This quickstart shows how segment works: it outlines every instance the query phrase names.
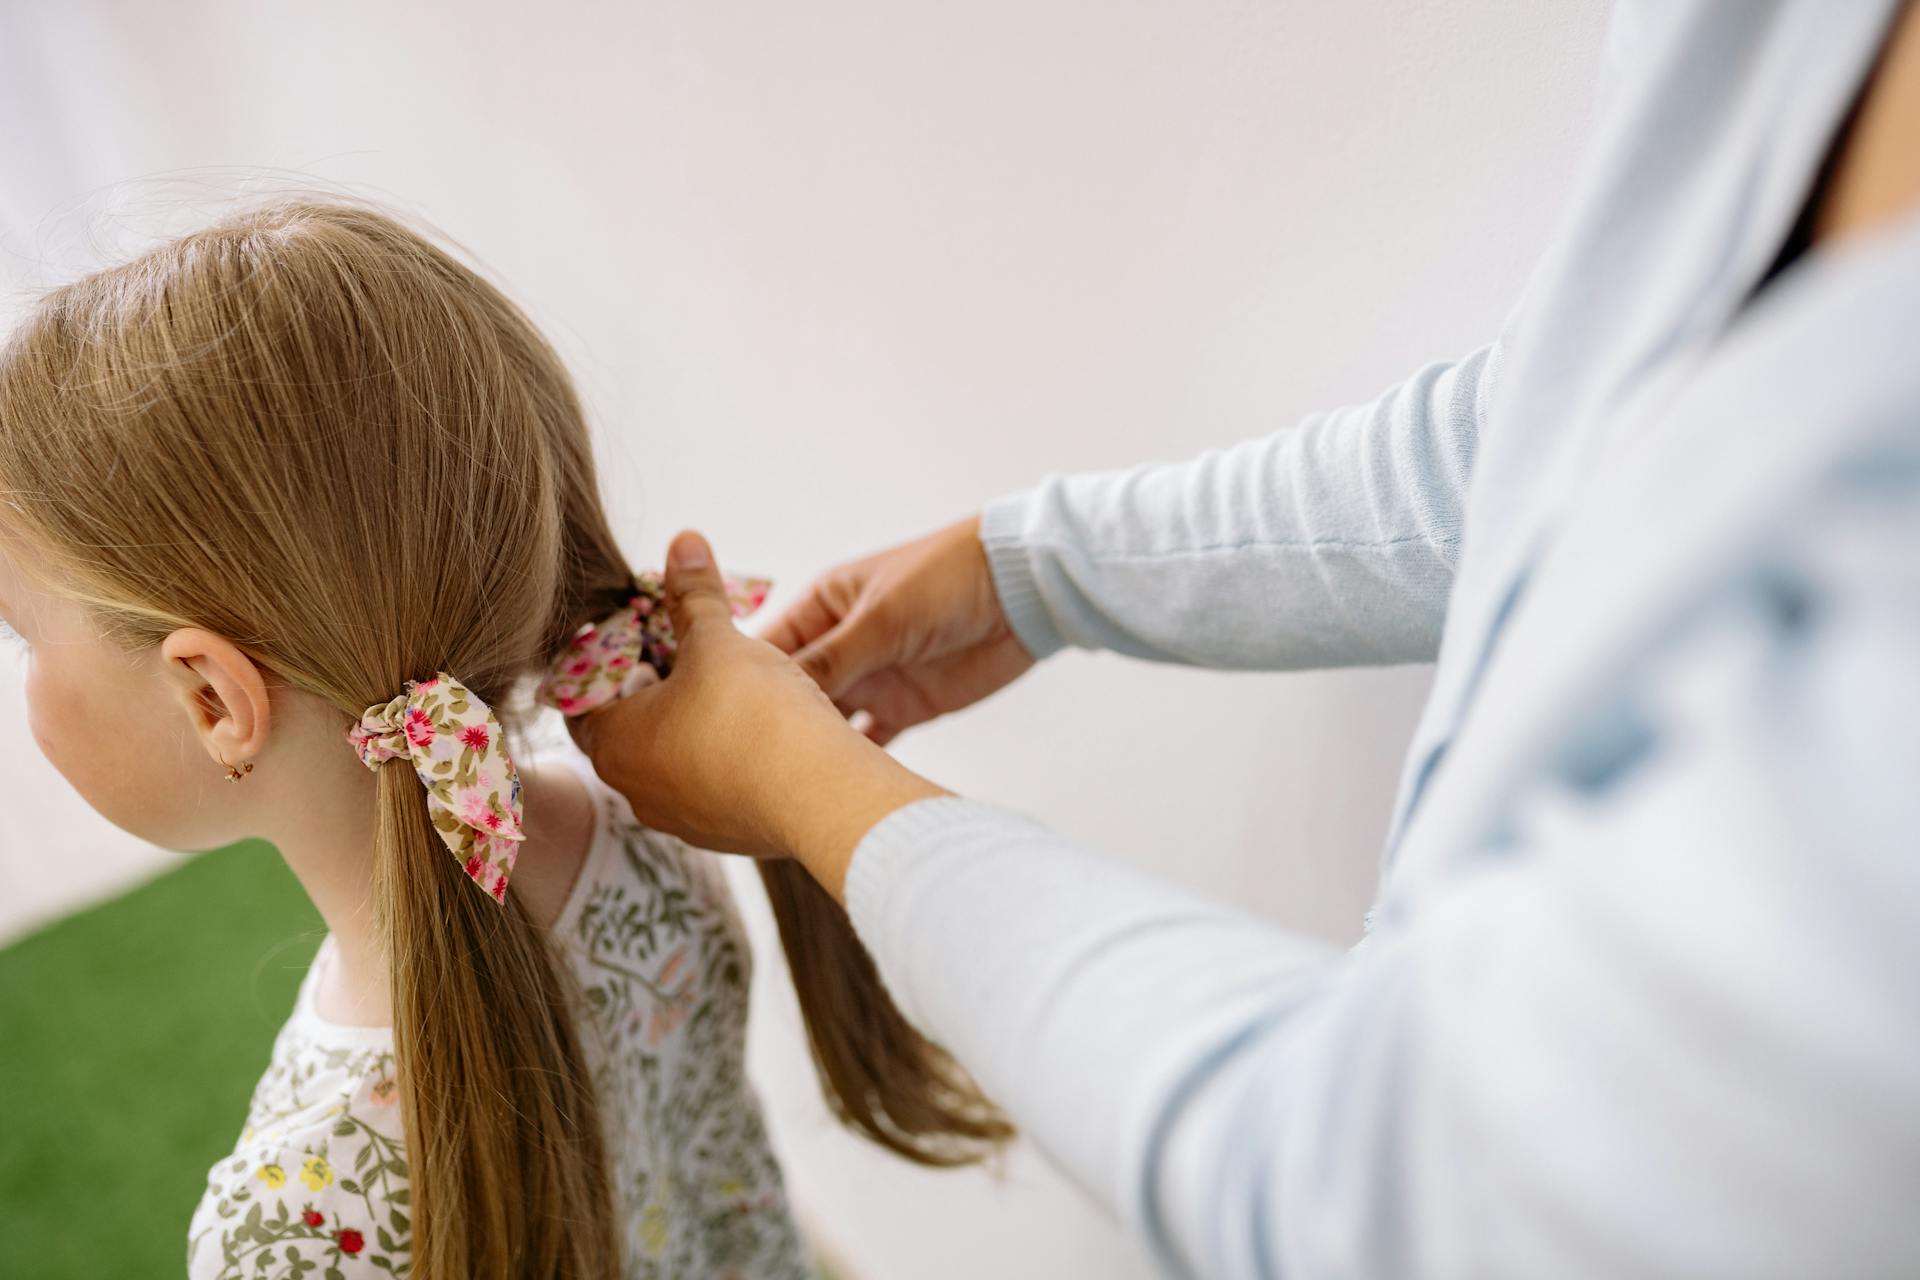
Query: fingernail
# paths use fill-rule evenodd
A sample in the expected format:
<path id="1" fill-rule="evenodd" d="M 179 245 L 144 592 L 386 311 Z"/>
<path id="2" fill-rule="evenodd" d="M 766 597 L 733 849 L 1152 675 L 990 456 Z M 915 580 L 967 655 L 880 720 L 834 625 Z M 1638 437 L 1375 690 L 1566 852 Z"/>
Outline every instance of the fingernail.
<path id="1" fill-rule="evenodd" d="M 697 534 L 684 534 L 677 538 L 670 549 L 670 558 L 677 567 L 696 569 L 706 567 L 710 561 L 705 541 Z"/>

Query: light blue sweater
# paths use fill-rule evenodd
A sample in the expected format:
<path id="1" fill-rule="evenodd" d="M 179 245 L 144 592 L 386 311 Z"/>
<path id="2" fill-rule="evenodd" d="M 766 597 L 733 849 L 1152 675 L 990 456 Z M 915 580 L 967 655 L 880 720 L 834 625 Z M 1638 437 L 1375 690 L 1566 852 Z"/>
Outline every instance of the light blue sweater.
<path id="1" fill-rule="evenodd" d="M 1920 217 L 1810 255 L 1754 299 L 1898 6 L 1888 0 L 1689 3 L 1617 2 L 1596 133 L 1557 236 L 1495 346 L 1421 372 L 1375 401 L 1180 464 L 1052 478 L 986 508 L 981 534 L 1011 625 L 1038 657 L 1071 645 L 1222 668 L 1271 669 L 1438 658 L 1435 685 L 1408 761 L 1368 939 L 1342 953 L 1128 870 L 1014 812 L 971 797 L 921 800 L 879 822 L 857 848 L 847 885 L 853 918 L 905 1011 L 963 1059 L 1031 1137 L 1179 1273 L 1210 1276 L 1920 1275 L 1920 408 Z"/>

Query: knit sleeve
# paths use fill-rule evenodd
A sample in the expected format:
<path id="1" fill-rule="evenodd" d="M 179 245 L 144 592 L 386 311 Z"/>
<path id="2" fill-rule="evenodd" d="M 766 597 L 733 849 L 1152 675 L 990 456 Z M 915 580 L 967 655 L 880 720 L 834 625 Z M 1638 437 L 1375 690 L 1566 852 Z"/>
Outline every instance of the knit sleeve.
<path id="1" fill-rule="evenodd" d="M 1315 415 L 1278 432 L 1184 461 L 1062 476 L 992 502 L 982 512 L 981 539 L 1009 623 L 1028 650 L 1041 659 L 1066 646 L 1109 650 L 1153 660 L 1229 669 L 1280 669 L 1429 660 L 1435 655 L 1450 590 L 1476 443 L 1503 349 L 1498 341 L 1454 362 L 1431 364 L 1369 402 Z"/>

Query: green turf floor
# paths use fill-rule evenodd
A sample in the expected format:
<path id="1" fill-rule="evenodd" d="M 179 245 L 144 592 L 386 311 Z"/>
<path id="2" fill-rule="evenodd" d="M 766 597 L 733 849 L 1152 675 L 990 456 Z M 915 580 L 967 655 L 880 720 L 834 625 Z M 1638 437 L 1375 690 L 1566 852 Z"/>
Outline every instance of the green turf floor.
<path id="1" fill-rule="evenodd" d="M 195 858 L 157 880 L 0 950 L 0 1276 L 43 1280 L 169 1277 L 183 1275 L 187 1224 L 210 1166 L 231 1148 L 273 1039 L 323 932 L 321 922 L 274 849 L 252 842 Z"/>

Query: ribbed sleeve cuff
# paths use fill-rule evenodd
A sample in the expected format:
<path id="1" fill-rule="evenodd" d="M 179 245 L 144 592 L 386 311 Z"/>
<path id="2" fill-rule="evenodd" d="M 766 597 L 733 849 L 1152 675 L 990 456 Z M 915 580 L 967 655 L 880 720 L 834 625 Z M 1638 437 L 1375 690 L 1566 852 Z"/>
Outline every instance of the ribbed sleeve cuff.
<path id="1" fill-rule="evenodd" d="M 1045 606 L 1034 576 L 1031 552 L 1023 537 L 1030 505 L 1037 500 L 1038 489 L 1029 489 L 1001 497 L 982 508 L 980 538 L 988 560 L 995 590 L 1009 623 L 1017 638 L 1036 660 L 1043 659 L 1067 646 Z"/>
<path id="2" fill-rule="evenodd" d="M 877 938 L 885 920 L 885 902 L 894 880 L 916 851 L 926 852 L 947 837 L 977 824 L 983 817 L 998 822 L 1008 816 L 1005 811 L 983 801 L 959 796 L 933 796 L 905 804 L 877 822 L 858 843 L 850 860 L 844 888 L 847 908 L 857 931 L 865 938 Z"/>
<path id="3" fill-rule="evenodd" d="M 961 796 L 935 796 L 910 802 L 882 818 L 862 838 L 851 857 L 844 888 L 846 905 L 857 934 L 876 959 L 897 1004 L 917 1024 L 920 1016 L 904 981 L 904 954 L 896 955 L 895 941 L 915 935 L 914 922 L 900 918 L 893 906 L 897 891 L 918 871 L 934 872 L 942 854 L 989 849 L 1029 835 L 1040 826 L 1036 819 L 985 801 Z"/>

